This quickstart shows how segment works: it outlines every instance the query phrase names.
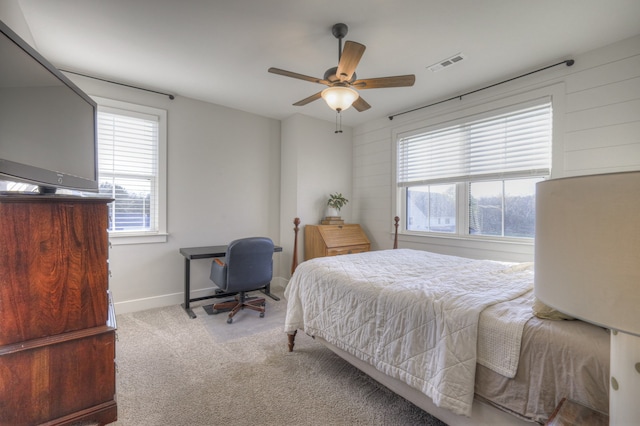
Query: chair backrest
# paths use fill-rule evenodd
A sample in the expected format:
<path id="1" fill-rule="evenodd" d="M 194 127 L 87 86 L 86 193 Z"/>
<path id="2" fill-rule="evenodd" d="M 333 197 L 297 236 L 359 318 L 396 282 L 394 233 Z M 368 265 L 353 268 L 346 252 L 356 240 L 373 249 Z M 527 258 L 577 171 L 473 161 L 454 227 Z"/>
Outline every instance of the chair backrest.
<path id="1" fill-rule="evenodd" d="M 226 291 L 245 291 L 254 290 L 265 286 L 270 283 L 273 273 L 273 264 L 272 259 L 274 251 L 274 245 L 271 239 L 264 237 L 251 237 L 232 241 L 228 246 L 225 261 L 227 265 L 227 287 Z"/>

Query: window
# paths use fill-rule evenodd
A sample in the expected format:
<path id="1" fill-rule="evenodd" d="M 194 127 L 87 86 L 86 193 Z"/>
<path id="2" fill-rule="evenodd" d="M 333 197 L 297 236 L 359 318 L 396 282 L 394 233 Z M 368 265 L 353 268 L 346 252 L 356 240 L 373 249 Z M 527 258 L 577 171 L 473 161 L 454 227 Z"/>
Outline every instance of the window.
<path id="1" fill-rule="evenodd" d="M 428 185 L 408 187 L 406 196 L 407 202 L 407 229 L 413 230 L 450 233 L 456 233 L 456 184 L 441 184 L 439 185 Z"/>
<path id="2" fill-rule="evenodd" d="M 99 193 L 114 199 L 110 206 L 109 232 L 112 237 L 134 237 L 130 242 L 164 241 L 164 238 L 144 241 L 138 237 L 166 236 L 165 201 L 165 193 L 166 111 L 104 99 L 96 99 L 98 106 L 97 132 L 98 148 Z"/>
<path id="3" fill-rule="evenodd" d="M 551 163 L 552 108 L 549 99 L 500 109 L 491 113 L 475 116 L 401 136 L 397 144 L 397 180 L 406 230 L 419 233 L 434 233 L 446 235 L 500 238 L 533 238 L 535 219 L 535 184 L 549 176 Z"/>

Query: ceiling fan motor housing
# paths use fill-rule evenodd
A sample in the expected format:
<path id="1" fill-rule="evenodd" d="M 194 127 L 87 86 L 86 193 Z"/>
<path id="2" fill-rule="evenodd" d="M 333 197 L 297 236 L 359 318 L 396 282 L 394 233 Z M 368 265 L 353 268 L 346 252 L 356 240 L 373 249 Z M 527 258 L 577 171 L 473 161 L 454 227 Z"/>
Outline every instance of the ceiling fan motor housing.
<path id="1" fill-rule="evenodd" d="M 348 31 L 348 27 L 346 24 L 342 23 L 338 23 L 333 25 L 332 29 L 332 33 L 336 38 L 341 39 L 345 37 L 347 35 Z"/>
<path id="2" fill-rule="evenodd" d="M 329 69 L 324 73 L 323 79 L 330 82 L 331 83 L 335 83 L 340 82 L 340 80 L 337 75 L 337 67 L 333 67 Z M 354 71 L 350 80 L 348 80 L 348 83 L 353 83 L 356 79 L 357 81 L 357 76 L 355 72 Z"/>

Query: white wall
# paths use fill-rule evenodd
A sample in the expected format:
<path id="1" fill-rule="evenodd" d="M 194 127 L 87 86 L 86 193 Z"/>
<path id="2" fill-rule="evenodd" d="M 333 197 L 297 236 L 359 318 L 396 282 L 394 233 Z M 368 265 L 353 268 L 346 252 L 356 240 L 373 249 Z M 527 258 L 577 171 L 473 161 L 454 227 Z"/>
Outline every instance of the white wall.
<path id="1" fill-rule="evenodd" d="M 173 101 L 167 97 L 98 81 L 92 79 L 70 75 L 71 79 L 88 94 L 130 102 L 167 110 L 168 132 L 168 242 L 162 243 L 127 245 L 114 245 L 110 251 L 111 288 L 118 313 L 179 303 L 183 302 L 184 260 L 178 248 L 225 244 L 236 238 L 251 236 L 267 236 L 280 244 L 280 125 L 279 121 L 179 96 Z M 213 286 L 208 276 L 211 259 L 192 260 L 191 277 L 192 297 L 210 294 Z M 273 276 L 280 277 L 277 261 Z"/>
<path id="2" fill-rule="evenodd" d="M 114 245 L 110 251 L 111 288 L 118 313 L 122 313 L 184 302 L 184 259 L 179 253 L 179 247 L 225 244 L 235 238 L 252 235 L 266 235 L 284 248 L 283 253 L 275 254 L 274 285 L 284 285 L 290 274 L 293 243 L 293 217 L 302 218 L 302 229 L 305 223 L 318 223 L 322 217 L 329 194 L 338 191 L 351 198 L 351 130 L 345 126 L 343 134 L 334 134 L 335 124 L 296 114 L 282 123 L 283 137 L 280 122 L 220 106 L 178 96 L 173 101 L 164 96 L 128 88 L 70 74 L 69 78 L 88 94 L 168 110 L 168 241 L 163 243 L 128 245 Z M 192 298 L 209 294 L 213 288 L 208 278 L 210 259 L 191 261 Z M 33 42 L 17 2 L 10 0 L 0 5 L 0 19 L 18 29 L 21 36 Z M 350 205 L 340 212 L 347 221 L 350 216 Z M 302 261 L 302 239 L 298 257 Z M 167 92 L 167 88 L 149 88 Z"/>
<path id="3" fill-rule="evenodd" d="M 0 19 L 24 40 L 33 47 L 35 47 L 33 37 L 26 21 L 20 5 L 19 5 L 18 0 L 2 0 L 0 3 Z"/>
<path id="4" fill-rule="evenodd" d="M 352 158 L 351 129 L 343 126 L 343 133 L 339 134 L 334 133 L 335 123 L 318 120 L 301 114 L 297 114 L 282 121 L 281 241 L 285 252 L 282 259 L 286 262 L 282 269 L 284 277 L 289 278 L 293 249 L 293 219 L 298 216 L 301 221 L 298 237 L 298 261 L 303 262 L 304 224 L 319 224 L 326 212 L 326 204 L 331 193 L 340 192 L 351 201 L 352 173 Z M 351 202 L 340 210 L 341 218 L 348 222 L 351 218 Z"/>
<path id="5" fill-rule="evenodd" d="M 119 313 L 183 302 L 183 259 L 178 252 L 180 247 L 223 244 L 234 238 L 249 235 L 267 235 L 284 248 L 284 252 L 276 255 L 275 284 L 284 283 L 289 276 L 293 244 L 293 217 L 302 218 L 298 259 L 303 260 L 303 226 L 320 221 L 329 192 L 342 192 L 351 202 L 340 212 L 346 221 L 361 224 L 371 240 L 373 249 L 391 248 L 392 244 L 392 218 L 396 213 L 393 207 L 392 168 L 393 132 L 402 127 L 438 119 L 439 115 L 554 84 L 562 84 L 564 92 L 560 101 L 563 110 L 559 134 L 554 134 L 554 177 L 640 169 L 640 35 L 628 40 L 578 56 L 573 67 L 558 67 L 448 103 L 400 116 L 392 121 L 382 118 L 335 135 L 334 124 L 297 114 L 281 122 L 179 96 L 173 101 L 165 97 L 70 75 L 72 80 L 90 94 L 166 109 L 168 113 L 168 243 L 114 246 L 110 253 L 111 285 Z M 404 237 L 399 245 L 465 256 L 521 261 L 532 260 L 533 246 L 427 240 Z M 19 31 L 21 36 L 31 41 L 24 19 L 14 0 L 0 4 L 0 18 Z M 211 291 L 208 276 L 209 260 L 192 261 L 192 298 Z"/>
<path id="6" fill-rule="evenodd" d="M 367 123 L 354 129 L 354 186 L 353 221 L 361 223 L 372 241 L 372 249 L 387 248 L 391 246 L 392 217 L 396 214 L 393 204 L 395 190 L 392 186 L 394 132 L 409 126 L 421 127 L 421 123 L 437 121 L 440 117 L 462 109 L 481 107 L 484 103 L 554 85 L 563 88 L 553 103 L 561 110 L 559 121 L 555 122 L 552 177 L 557 177 L 634 170 L 640 169 L 640 35 L 627 40 L 577 56 L 572 67 L 561 66 L 453 101 L 397 117 L 392 122 L 385 118 Z M 506 244 L 462 241 L 458 240 L 402 236 L 398 245 L 475 258 L 492 258 L 500 260 L 533 261 L 533 245 Z"/>

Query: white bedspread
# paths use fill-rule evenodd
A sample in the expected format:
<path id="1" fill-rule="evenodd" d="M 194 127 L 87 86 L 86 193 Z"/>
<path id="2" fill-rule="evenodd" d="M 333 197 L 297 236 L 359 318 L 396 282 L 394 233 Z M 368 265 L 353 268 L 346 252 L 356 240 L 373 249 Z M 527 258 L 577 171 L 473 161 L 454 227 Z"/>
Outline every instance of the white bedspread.
<path id="1" fill-rule="evenodd" d="M 289 333 L 301 328 L 308 334 L 321 337 L 336 346 L 369 363 L 382 372 L 403 381 L 431 397 L 436 405 L 449 409 L 457 414 L 470 415 L 474 391 L 479 315 L 486 307 L 519 297 L 533 288 L 532 270 L 518 265 L 440 255 L 423 251 L 397 249 L 325 258 L 317 258 L 300 264 L 286 288 L 287 308 L 285 331 Z"/>
<path id="2" fill-rule="evenodd" d="M 522 336 L 525 324 L 533 315 L 532 307 L 534 302 L 534 292 L 530 290 L 518 298 L 487 307 L 481 314 L 478 329 L 477 356 L 477 363 L 482 365 L 508 378 L 514 378 L 517 372 Z"/>

